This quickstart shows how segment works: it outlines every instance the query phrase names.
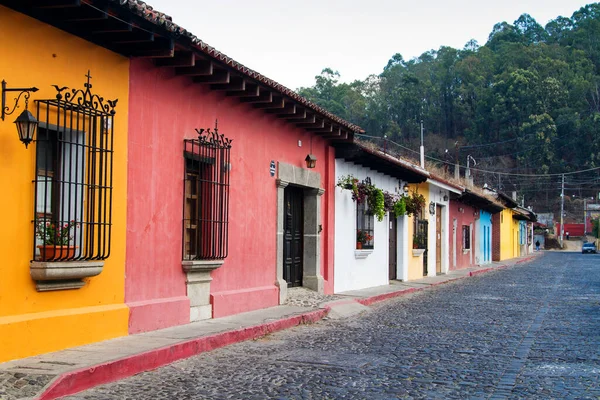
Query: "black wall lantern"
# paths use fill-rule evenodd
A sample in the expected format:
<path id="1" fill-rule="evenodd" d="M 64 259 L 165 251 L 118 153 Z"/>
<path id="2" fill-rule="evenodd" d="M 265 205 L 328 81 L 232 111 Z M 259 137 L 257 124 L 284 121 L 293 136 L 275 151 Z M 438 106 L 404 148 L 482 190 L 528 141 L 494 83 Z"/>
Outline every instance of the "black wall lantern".
<path id="1" fill-rule="evenodd" d="M 448 195 L 444 195 L 443 197 L 443 201 L 446 202 L 447 202 L 449 198 Z"/>
<path id="2" fill-rule="evenodd" d="M 308 168 L 315 168 L 317 159 L 315 155 L 311 154 L 308 154 L 305 159 L 307 167 Z"/>
<path id="3" fill-rule="evenodd" d="M 26 148 L 33 139 L 38 125 L 38 120 L 28 111 L 28 101 L 30 96 L 30 92 L 35 92 L 39 89 L 35 87 L 25 88 L 7 88 L 7 82 L 3 80 L 1 83 L 2 85 L 1 102 L 1 111 L 0 118 L 4 121 L 6 116 L 12 114 L 16 109 L 21 96 L 24 96 L 25 104 L 25 110 L 19 115 L 15 121 L 20 141 L 25 144 Z M 15 103 L 12 110 L 6 105 L 6 92 L 20 92 L 15 99 Z"/>

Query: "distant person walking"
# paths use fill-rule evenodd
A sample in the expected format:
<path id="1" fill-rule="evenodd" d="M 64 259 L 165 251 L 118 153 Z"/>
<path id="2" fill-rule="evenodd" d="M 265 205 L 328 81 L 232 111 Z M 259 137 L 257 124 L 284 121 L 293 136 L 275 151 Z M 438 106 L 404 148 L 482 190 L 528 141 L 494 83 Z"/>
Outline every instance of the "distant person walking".
<path id="1" fill-rule="evenodd" d="M 567 230 L 566 235 L 566 239 L 569 240 L 569 233 Z"/>
<path id="2" fill-rule="evenodd" d="M 540 249 L 540 243 L 538 239 L 535 243 L 536 249 L 536 251 L 539 251 Z"/>

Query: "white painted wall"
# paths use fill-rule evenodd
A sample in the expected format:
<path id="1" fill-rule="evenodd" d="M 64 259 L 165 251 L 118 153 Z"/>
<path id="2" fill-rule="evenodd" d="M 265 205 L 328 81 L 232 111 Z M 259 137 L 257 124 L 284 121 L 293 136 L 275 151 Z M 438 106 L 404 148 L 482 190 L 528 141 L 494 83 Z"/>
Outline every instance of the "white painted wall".
<path id="1" fill-rule="evenodd" d="M 346 190 L 335 186 L 335 206 L 334 289 L 335 293 L 389 284 L 389 214 L 380 222 L 374 219 L 374 250 L 356 250 L 356 204 L 352 199 L 350 190 Z M 376 187 L 394 194 L 402 182 L 397 179 L 346 161 L 342 159 L 335 159 L 335 165 L 336 183 L 340 176 L 352 175 L 361 181 L 368 176 Z M 401 263 L 407 252 L 406 246 L 398 239 L 398 279 L 402 279 Z M 399 238 L 401 231 L 406 229 L 406 224 L 398 223 Z M 357 258 L 367 254 L 365 258 Z"/>

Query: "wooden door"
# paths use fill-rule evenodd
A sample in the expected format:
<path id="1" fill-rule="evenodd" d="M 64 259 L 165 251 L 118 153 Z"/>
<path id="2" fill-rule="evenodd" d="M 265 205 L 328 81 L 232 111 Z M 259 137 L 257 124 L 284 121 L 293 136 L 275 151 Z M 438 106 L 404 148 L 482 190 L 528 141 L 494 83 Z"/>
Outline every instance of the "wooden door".
<path id="1" fill-rule="evenodd" d="M 442 253 L 441 249 L 442 243 L 442 207 L 436 204 L 436 274 L 442 274 Z"/>
<path id="2" fill-rule="evenodd" d="M 389 280 L 393 280 L 397 279 L 397 224 L 397 220 L 394 214 L 390 212 L 389 217 L 390 221 L 389 222 Z"/>
<path id="3" fill-rule="evenodd" d="M 303 268 L 303 193 L 301 189 L 289 186 L 284 189 L 284 255 L 284 268 L 283 275 L 289 287 L 302 286 Z"/>

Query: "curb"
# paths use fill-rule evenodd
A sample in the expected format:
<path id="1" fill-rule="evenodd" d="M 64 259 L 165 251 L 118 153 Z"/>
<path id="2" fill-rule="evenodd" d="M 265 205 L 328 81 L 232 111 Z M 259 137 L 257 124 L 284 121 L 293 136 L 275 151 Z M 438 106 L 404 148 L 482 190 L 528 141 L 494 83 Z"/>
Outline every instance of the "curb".
<path id="1" fill-rule="evenodd" d="M 261 337 L 270 333 L 306 323 L 313 323 L 325 317 L 330 310 L 326 308 L 250 327 L 220 333 L 183 342 L 100 364 L 95 366 L 68 372 L 56 378 L 36 399 L 43 400 L 49 400 L 73 394 L 103 384 L 119 380 L 136 374 L 163 366 L 179 360 L 226 346 L 231 344 Z"/>
<path id="2" fill-rule="evenodd" d="M 303 324 L 314 323 L 326 317 L 332 306 L 326 304 L 323 308 L 262 324 L 219 333 L 185 341 L 175 344 L 99 364 L 95 366 L 71 371 L 59 376 L 52 381 L 36 399 L 41 400 L 51 400 L 83 391 L 99 385 L 116 381 L 187 358 L 232 344 L 261 337 L 271 333 Z M 470 277 L 509 267 L 509 265 L 501 265 L 474 271 L 470 271 L 468 275 L 434 283 L 428 286 L 416 288 L 410 288 L 359 299 L 354 299 L 348 302 L 356 302 L 366 306 L 379 302 L 409 294 Z M 518 261 L 515 265 L 529 261 L 536 256 L 532 256 Z"/>

